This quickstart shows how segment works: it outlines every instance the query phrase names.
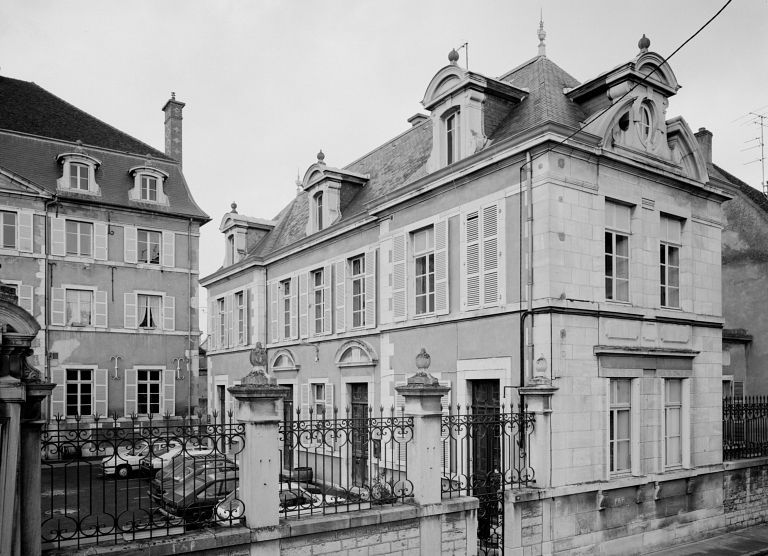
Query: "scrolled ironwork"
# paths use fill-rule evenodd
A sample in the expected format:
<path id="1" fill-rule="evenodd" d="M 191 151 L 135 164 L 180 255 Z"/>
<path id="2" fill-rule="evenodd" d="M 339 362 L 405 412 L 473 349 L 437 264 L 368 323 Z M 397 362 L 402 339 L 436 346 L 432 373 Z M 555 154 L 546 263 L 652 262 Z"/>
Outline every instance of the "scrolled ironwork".
<path id="1" fill-rule="evenodd" d="M 747 396 L 749 397 L 729 398 L 723 399 L 722 413 L 723 417 L 723 459 L 727 461 L 739 459 L 745 459 L 768 456 L 768 396 Z"/>

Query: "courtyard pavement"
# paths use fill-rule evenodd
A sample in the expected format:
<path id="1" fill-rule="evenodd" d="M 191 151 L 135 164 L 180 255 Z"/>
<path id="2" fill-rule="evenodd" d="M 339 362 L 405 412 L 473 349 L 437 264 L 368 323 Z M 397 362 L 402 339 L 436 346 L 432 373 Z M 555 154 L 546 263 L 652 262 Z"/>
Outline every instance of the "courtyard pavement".
<path id="1" fill-rule="evenodd" d="M 692 556 L 696 555 L 727 556 L 749 556 L 768 555 L 768 523 L 732 532 L 695 542 L 689 543 L 650 553 L 654 556 Z"/>

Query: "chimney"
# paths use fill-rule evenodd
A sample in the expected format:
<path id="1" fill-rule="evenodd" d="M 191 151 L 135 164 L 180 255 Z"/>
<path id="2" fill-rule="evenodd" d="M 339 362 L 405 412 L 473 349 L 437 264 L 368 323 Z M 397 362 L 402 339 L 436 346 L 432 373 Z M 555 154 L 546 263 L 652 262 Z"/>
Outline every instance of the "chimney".
<path id="1" fill-rule="evenodd" d="M 176 160 L 181 164 L 182 162 L 182 110 L 186 103 L 177 101 L 175 97 L 175 92 L 171 92 L 171 98 L 165 104 L 162 109 L 165 114 L 165 154 Z"/>
<path id="2" fill-rule="evenodd" d="M 411 122 L 412 127 L 414 127 L 429 119 L 427 115 L 419 113 L 416 113 L 407 120 L 410 124 Z"/>
<path id="3" fill-rule="evenodd" d="M 713 133 L 702 127 L 694 134 L 699 144 L 700 150 L 705 159 L 705 163 L 708 165 L 712 165 L 712 143 Z"/>

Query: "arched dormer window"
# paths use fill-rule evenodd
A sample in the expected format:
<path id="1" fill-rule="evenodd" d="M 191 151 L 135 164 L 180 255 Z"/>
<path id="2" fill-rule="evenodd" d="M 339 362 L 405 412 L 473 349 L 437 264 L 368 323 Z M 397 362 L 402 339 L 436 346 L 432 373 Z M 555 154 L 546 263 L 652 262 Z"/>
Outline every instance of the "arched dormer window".
<path id="1" fill-rule="evenodd" d="M 168 173 L 153 167 L 145 165 L 131 168 L 128 173 L 134 176 L 134 186 L 129 192 L 129 200 L 138 201 L 156 204 L 168 205 L 169 201 L 164 189 L 164 182 L 169 177 Z"/>
<path id="2" fill-rule="evenodd" d="M 653 131 L 653 110 L 648 102 L 644 102 L 640 104 L 639 111 L 639 118 L 638 122 L 640 138 L 644 143 L 648 143 L 652 139 Z"/>
<path id="3" fill-rule="evenodd" d="M 460 150 L 460 128 L 459 121 L 460 111 L 456 110 L 444 117 L 445 143 L 446 165 L 449 165 L 460 159 L 461 155 Z"/>
<path id="4" fill-rule="evenodd" d="M 316 228 L 319 231 L 323 229 L 323 192 L 318 192 L 314 197 L 314 209 Z"/>
<path id="5" fill-rule="evenodd" d="M 101 165 L 100 161 L 82 152 L 76 152 L 74 153 L 64 153 L 58 156 L 58 160 L 62 165 L 62 176 L 57 181 L 57 188 L 61 190 L 97 195 L 101 195 L 99 186 L 96 182 L 95 175 L 97 168 Z"/>

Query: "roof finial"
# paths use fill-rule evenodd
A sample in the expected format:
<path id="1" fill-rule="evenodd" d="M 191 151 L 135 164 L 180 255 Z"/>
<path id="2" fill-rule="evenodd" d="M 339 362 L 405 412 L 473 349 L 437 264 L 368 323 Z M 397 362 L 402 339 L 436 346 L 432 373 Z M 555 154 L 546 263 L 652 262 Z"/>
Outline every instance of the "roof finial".
<path id="1" fill-rule="evenodd" d="M 237 214 L 237 204 L 234 202 L 232 202 L 231 205 L 231 213 Z"/>
<path id="2" fill-rule="evenodd" d="M 546 56 L 546 49 L 544 41 L 546 37 L 546 33 L 544 29 L 543 18 L 543 10 L 541 10 L 540 15 L 540 23 L 538 31 L 539 44 L 538 47 L 538 56 Z"/>
<path id="3" fill-rule="evenodd" d="M 317 155 L 317 160 L 319 164 L 325 164 L 324 161 L 325 155 L 322 150 L 320 150 Z"/>
<path id="4" fill-rule="evenodd" d="M 297 170 L 297 176 L 295 182 L 295 184 L 297 188 L 297 194 L 303 190 L 303 182 L 300 178 L 300 171 L 298 167 Z"/>
<path id="5" fill-rule="evenodd" d="M 457 65 L 458 59 L 459 61 L 459 56 L 458 52 L 454 49 L 453 49 L 449 52 L 448 59 L 451 65 Z"/>
<path id="6" fill-rule="evenodd" d="M 641 55 L 642 54 L 647 52 L 649 47 L 650 47 L 650 40 L 646 37 L 645 33 L 638 42 L 638 46 L 640 50 Z"/>

